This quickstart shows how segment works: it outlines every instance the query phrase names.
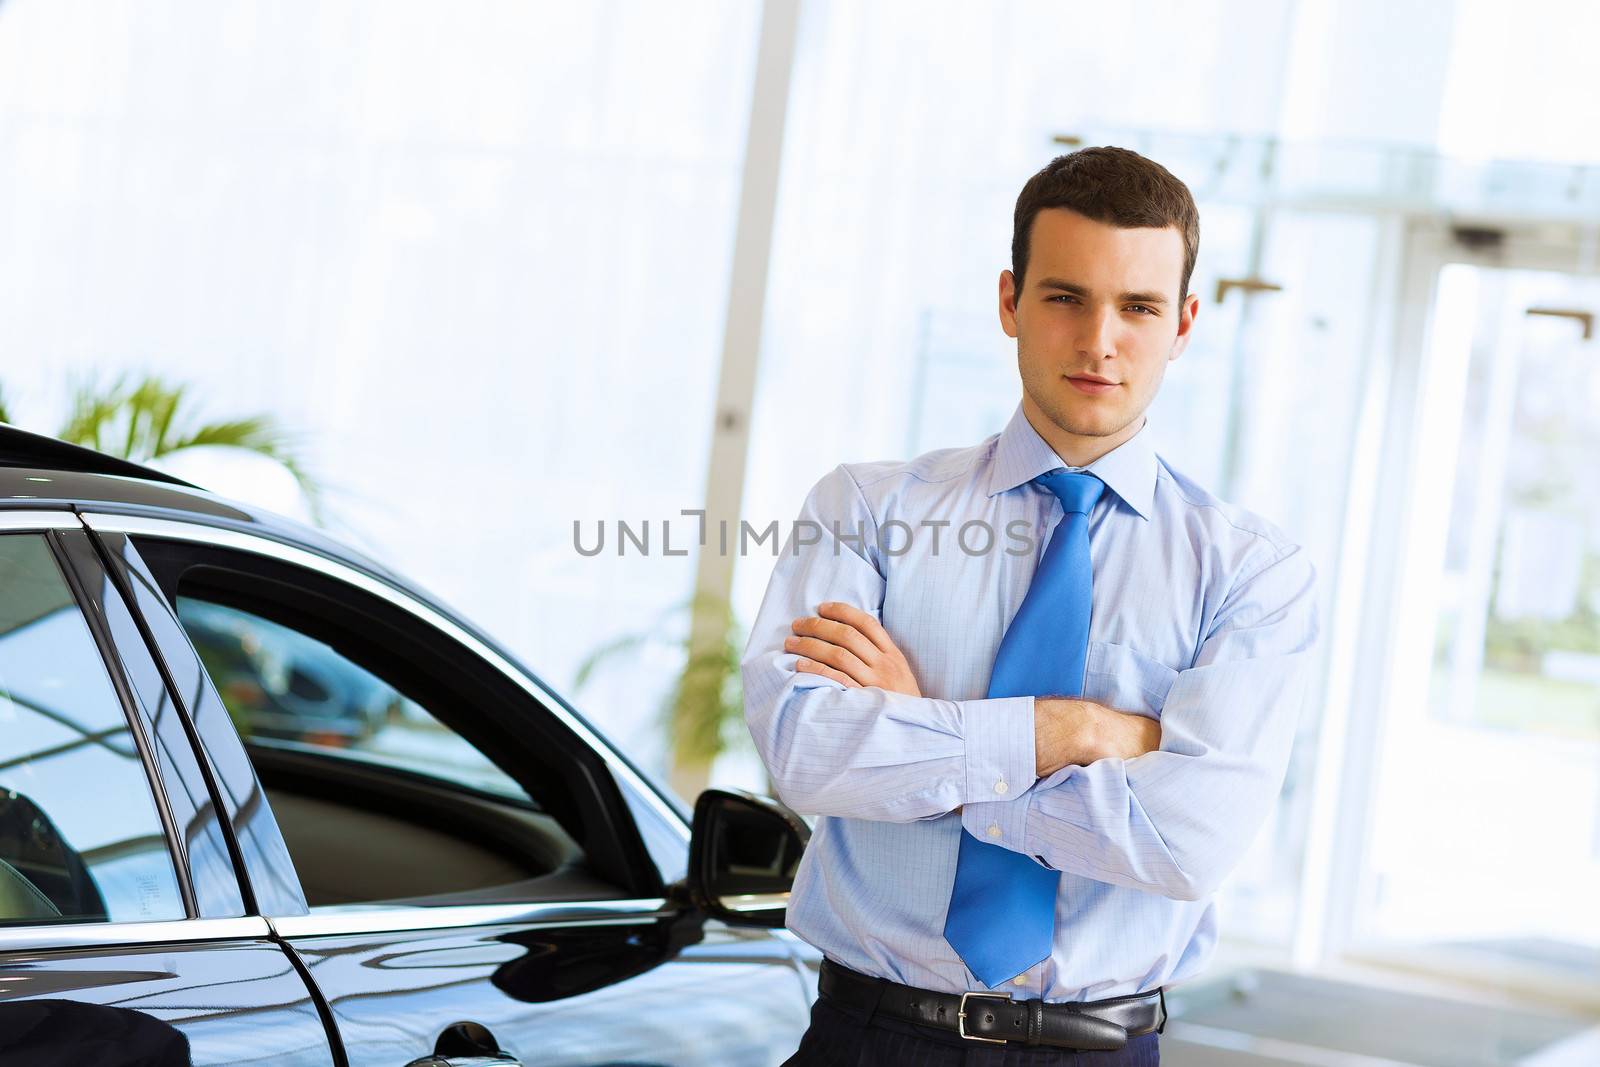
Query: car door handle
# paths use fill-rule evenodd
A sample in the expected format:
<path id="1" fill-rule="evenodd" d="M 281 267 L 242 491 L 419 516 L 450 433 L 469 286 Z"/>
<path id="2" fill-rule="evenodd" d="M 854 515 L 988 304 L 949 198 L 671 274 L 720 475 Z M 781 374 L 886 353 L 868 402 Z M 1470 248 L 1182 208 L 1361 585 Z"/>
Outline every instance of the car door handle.
<path id="1" fill-rule="evenodd" d="M 477 1022 L 462 1021 L 450 1025 L 441 1032 L 433 1053 L 413 1061 L 406 1067 L 523 1067 L 519 1059 L 503 1049 L 490 1030 Z"/>

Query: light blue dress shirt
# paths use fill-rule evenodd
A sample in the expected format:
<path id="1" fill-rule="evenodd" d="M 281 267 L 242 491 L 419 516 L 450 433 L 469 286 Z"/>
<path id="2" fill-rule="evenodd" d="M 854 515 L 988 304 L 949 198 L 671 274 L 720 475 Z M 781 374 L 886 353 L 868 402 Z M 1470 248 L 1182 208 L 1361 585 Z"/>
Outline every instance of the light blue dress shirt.
<path id="1" fill-rule="evenodd" d="M 1257 834 L 1283 784 L 1317 628 L 1313 567 L 1304 552 L 1269 522 L 1209 495 L 1154 452 L 1148 427 L 1084 469 L 1065 464 L 1029 424 L 1020 404 L 1004 430 L 971 447 L 935 450 L 911 460 L 839 464 L 813 487 L 780 551 L 742 661 L 747 723 L 778 794 L 791 808 L 817 819 L 791 895 L 787 926 L 829 957 L 860 972 L 944 992 L 982 988 L 942 936 L 962 828 L 1061 871 L 1052 956 L 1001 988 L 1022 999 L 1097 1000 L 1170 986 L 1203 970 L 1215 947 L 1218 925 L 1213 894 Z M 1036 779 L 1032 697 L 985 698 L 996 651 L 1063 509 L 1056 497 L 1030 480 L 1061 465 L 1091 471 L 1108 485 L 1090 516 L 1093 599 L 1084 698 L 1161 721 L 1161 749 L 1133 759 L 1108 758 Z M 794 669 L 798 658 L 781 647 L 793 621 L 827 601 L 846 602 L 877 616 L 910 663 L 923 697 L 843 684 Z"/>

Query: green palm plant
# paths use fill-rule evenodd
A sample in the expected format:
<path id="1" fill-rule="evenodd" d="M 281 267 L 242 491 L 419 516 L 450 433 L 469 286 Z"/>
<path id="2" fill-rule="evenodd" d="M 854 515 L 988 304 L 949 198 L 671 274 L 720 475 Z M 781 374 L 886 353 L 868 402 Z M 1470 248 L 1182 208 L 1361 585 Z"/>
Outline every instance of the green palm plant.
<path id="1" fill-rule="evenodd" d="M 666 609 L 649 628 L 616 638 L 590 653 L 578 667 L 574 688 L 583 688 L 603 665 L 620 657 L 632 657 L 653 644 L 681 651 L 685 662 L 658 713 L 672 745 L 671 785 L 690 802 L 705 786 L 715 758 L 747 736 L 743 729 L 743 701 L 740 666 L 745 636 L 726 601 L 701 594 Z M 698 653 L 691 650 L 689 622 L 697 611 L 709 613 L 727 621 L 720 638 L 712 647 Z"/>
<path id="2" fill-rule="evenodd" d="M 304 494 L 314 522 L 323 522 L 323 489 L 302 464 L 289 434 L 267 414 L 222 421 L 197 422 L 190 387 L 152 374 L 133 375 L 122 374 L 105 383 L 94 376 L 72 384 L 69 415 L 54 437 L 141 464 L 192 447 L 219 446 L 243 449 L 273 459 L 289 471 Z M 0 391 L 0 422 L 12 423 L 9 407 Z"/>

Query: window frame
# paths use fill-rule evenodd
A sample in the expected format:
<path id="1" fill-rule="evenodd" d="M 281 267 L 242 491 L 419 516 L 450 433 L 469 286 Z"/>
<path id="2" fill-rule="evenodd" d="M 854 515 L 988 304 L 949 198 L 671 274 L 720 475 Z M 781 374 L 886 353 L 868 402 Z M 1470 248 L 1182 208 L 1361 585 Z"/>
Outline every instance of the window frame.
<path id="1" fill-rule="evenodd" d="M 212 566 L 219 557 L 233 561 L 239 573 L 301 587 L 327 583 L 376 607 L 390 624 L 405 626 L 432 639 L 443 638 L 502 688 L 507 681 L 519 691 L 528 711 L 541 717 L 547 735 L 571 762 L 584 770 L 581 803 L 600 820 L 582 843 L 588 853 L 594 836 L 603 835 L 617 853 L 598 875 L 627 894 L 626 898 L 586 902 L 540 901 L 503 905 L 405 905 L 398 910 L 429 914 L 428 925 L 452 924 L 447 913 L 457 913 L 464 924 L 480 921 L 490 907 L 505 915 L 532 913 L 611 914 L 661 911 L 667 892 L 623 791 L 628 786 L 661 814 L 670 826 L 682 826 L 685 843 L 689 832 L 681 814 L 548 687 L 467 624 L 389 576 L 316 549 L 257 531 L 193 521 L 106 512 L 83 513 L 84 524 L 97 534 L 126 534 L 136 554 L 146 540 L 193 544 Z M 277 928 L 285 923 L 297 930 L 333 924 L 345 932 L 366 923 L 388 927 L 401 920 L 394 905 L 357 904 L 313 909 L 311 913 L 269 918 Z M 154 569 L 168 608 L 172 610 L 178 577 L 165 566 Z M 200 564 L 196 559 L 180 569 Z"/>

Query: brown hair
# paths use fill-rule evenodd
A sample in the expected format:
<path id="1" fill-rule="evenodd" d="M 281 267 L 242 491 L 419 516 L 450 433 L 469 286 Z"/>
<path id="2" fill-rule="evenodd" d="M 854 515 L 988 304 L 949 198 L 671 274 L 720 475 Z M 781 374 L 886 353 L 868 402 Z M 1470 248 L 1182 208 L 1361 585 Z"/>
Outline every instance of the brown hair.
<path id="1" fill-rule="evenodd" d="M 1199 213 L 1188 187 L 1162 166 L 1130 150 L 1107 146 L 1084 148 L 1055 158 L 1026 182 L 1016 202 L 1012 246 L 1012 270 L 1018 295 L 1022 290 L 1033 222 L 1040 209 L 1067 208 L 1091 219 L 1120 228 L 1176 228 L 1184 245 L 1184 263 L 1180 288 L 1180 302 L 1186 298 L 1199 246 Z"/>

